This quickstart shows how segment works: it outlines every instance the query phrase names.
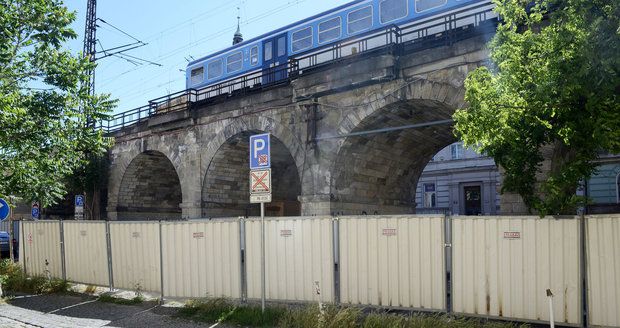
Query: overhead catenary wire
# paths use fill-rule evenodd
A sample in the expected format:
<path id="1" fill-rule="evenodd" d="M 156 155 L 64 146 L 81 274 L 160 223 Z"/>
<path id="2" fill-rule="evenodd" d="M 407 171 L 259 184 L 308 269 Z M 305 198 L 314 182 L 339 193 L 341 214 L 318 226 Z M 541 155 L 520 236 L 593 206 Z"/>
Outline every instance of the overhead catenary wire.
<path id="1" fill-rule="evenodd" d="M 152 60 L 159 61 L 170 58 L 175 55 L 191 47 L 214 39 L 234 30 L 237 25 L 232 25 L 228 27 L 189 43 L 165 53 Z M 291 7 L 306 1 L 307 0 L 297 0 L 295 1 L 290 1 L 285 4 L 270 10 L 265 11 L 242 22 L 242 25 L 247 25 L 254 22 L 260 21 Z M 125 89 L 125 85 L 119 85 L 118 87 L 111 91 L 113 93 L 118 90 Z M 116 76 L 115 78 L 122 76 L 131 71 L 132 72 L 141 68 L 132 69 Z M 153 76 L 145 77 L 140 81 L 153 80 Z M 186 62 L 181 61 L 169 66 L 177 66 Z M 181 81 L 183 78 L 177 78 L 168 82 L 174 82 Z M 109 85 L 109 84 L 115 80 L 107 80 L 111 82 L 104 85 Z M 164 74 L 160 72 L 156 76 L 160 76 Z M 230 7 L 234 7 L 232 4 Z M 173 68 L 177 70 L 177 67 Z"/>

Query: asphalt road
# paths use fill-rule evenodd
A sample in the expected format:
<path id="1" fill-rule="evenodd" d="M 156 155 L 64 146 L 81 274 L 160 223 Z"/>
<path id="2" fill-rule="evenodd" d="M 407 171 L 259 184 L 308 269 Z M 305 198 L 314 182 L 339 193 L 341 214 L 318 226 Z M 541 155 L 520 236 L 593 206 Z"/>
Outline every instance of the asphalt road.
<path id="1" fill-rule="evenodd" d="M 80 294 L 64 294 L 60 295 L 44 295 L 32 297 L 16 298 L 9 301 L 7 305 L 0 305 L 0 328 L 9 327 L 59 327 L 60 321 L 64 327 L 76 327 L 86 325 L 93 327 L 147 327 L 151 328 L 166 327 L 192 328 L 197 327 L 208 327 L 212 325 L 199 323 L 180 318 L 173 317 L 179 309 L 159 306 L 154 302 L 146 302 L 136 305 L 121 305 L 96 301 L 96 297 Z M 93 319 L 92 323 L 88 321 L 71 321 L 80 319 Z M 19 312 L 31 310 L 38 312 Z M 226 328 L 222 324 L 217 327 Z"/>

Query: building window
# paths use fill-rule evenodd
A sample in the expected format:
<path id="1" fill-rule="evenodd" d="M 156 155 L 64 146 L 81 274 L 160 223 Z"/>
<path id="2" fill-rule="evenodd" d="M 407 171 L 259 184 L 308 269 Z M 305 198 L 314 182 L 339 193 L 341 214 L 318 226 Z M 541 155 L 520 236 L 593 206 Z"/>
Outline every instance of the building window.
<path id="1" fill-rule="evenodd" d="M 436 206 L 436 195 L 435 184 L 433 183 L 429 183 L 427 184 L 423 184 L 424 192 L 424 198 L 423 200 L 425 209 L 426 208 L 435 208 Z"/>
<path id="2" fill-rule="evenodd" d="M 407 16 L 408 12 L 408 4 L 407 0 L 385 0 L 380 2 L 379 6 L 380 16 L 381 23 L 383 24 L 394 21 Z"/>
<path id="3" fill-rule="evenodd" d="M 208 64 L 208 79 L 213 79 L 218 77 L 222 75 L 223 71 L 222 63 L 222 59 L 218 59 L 213 61 Z"/>
<path id="4" fill-rule="evenodd" d="M 416 8 L 416 12 L 421 12 L 439 7 L 444 6 L 447 2 L 447 0 L 416 0 L 415 3 Z"/>
<path id="5" fill-rule="evenodd" d="M 203 82 L 204 76 L 204 68 L 202 67 L 194 69 L 191 70 L 190 82 L 192 86 L 200 83 Z"/>
<path id="6" fill-rule="evenodd" d="M 358 33 L 362 31 L 370 29 L 372 26 L 372 6 L 369 6 L 353 11 L 348 14 L 347 23 L 347 28 L 348 34 L 353 34 Z"/>
<path id="7" fill-rule="evenodd" d="M 258 64 L 258 46 L 255 46 L 250 49 L 250 62 L 253 66 L 257 64 Z"/>
<path id="8" fill-rule="evenodd" d="M 318 37 L 319 43 L 324 43 L 339 38 L 341 35 L 341 25 L 342 25 L 340 16 L 330 19 L 323 22 L 319 23 L 318 28 Z"/>
<path id="9" fill-rule="evenodd" d="M 450 146 L 451 150 L 451 159 L 462 159 L 463 157 L 463 147 L 462 143 L 455 143 Z"/>
<path id="10" fill-rule="evenodd" d="M 227 71 L 228 73 L 235 72 L 241 70 L 242 66 L 242 58 L 243 60 L 242 52 L 238 52 L 236 53 L 231 55 L 227 57 Z"/>
<path id="11" fill-rule="evenodd" d="M 292 48 L 293 52 L 297 52 L 306 49 L 310 48 L 312 45 L 312 30 L 311 26 L 306 28 L 302 29 L 292 33 Z"/>

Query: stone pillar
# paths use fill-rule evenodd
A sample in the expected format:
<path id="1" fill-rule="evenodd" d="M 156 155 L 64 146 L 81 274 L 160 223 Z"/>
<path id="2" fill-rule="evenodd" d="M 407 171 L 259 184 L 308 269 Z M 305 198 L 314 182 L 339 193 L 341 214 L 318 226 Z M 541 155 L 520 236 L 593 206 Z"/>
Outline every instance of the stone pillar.
<path id="1" fill-rule="evenodd" d="M 189 202 L 191 203 L 183 203 L 179 204 L 180 207 L 182 211 L 182 218 L 185 219 L 198 219 L 202 217 L 202 210 L 201 205 L 198 201 L 198 203 L 194 202 Z"/>
<path id="2" fill-rule="evenodd" d="M 118 220 L 117 203 L 109 202 L 108 201 L 108 205 L 106 208 L 106 216 L 108 220 Z"/>
<path id="3" fill-rule="evenodd" d="M 298 199 L 301 205 L 301 216 L 307 216 L 331 215 L 331 208 L 330 195 L 326 194 L 319 194 L 317 195 L 306 195 L 298 196 Z"/>

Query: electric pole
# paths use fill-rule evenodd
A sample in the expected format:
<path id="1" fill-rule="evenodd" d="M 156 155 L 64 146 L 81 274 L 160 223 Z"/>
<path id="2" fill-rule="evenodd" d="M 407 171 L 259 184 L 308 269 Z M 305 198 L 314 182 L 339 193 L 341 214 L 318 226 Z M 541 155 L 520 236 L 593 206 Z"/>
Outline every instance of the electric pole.
<path id="1" fill-rule="evenodd" d="M 97 4 L 97 0 L 87 0 L 87 11 L 85 29 L 84 42 L 83 55 L 88 58 L 92 62 L 94 63 L 96 59 L 96 44 L 97 40 L 96 36 L 97 22 L 96 8 Z M 88 90 L 90 95 L 95 95 L 95 71 L 94 67 L 88 71 L 89 77 Z"/>

